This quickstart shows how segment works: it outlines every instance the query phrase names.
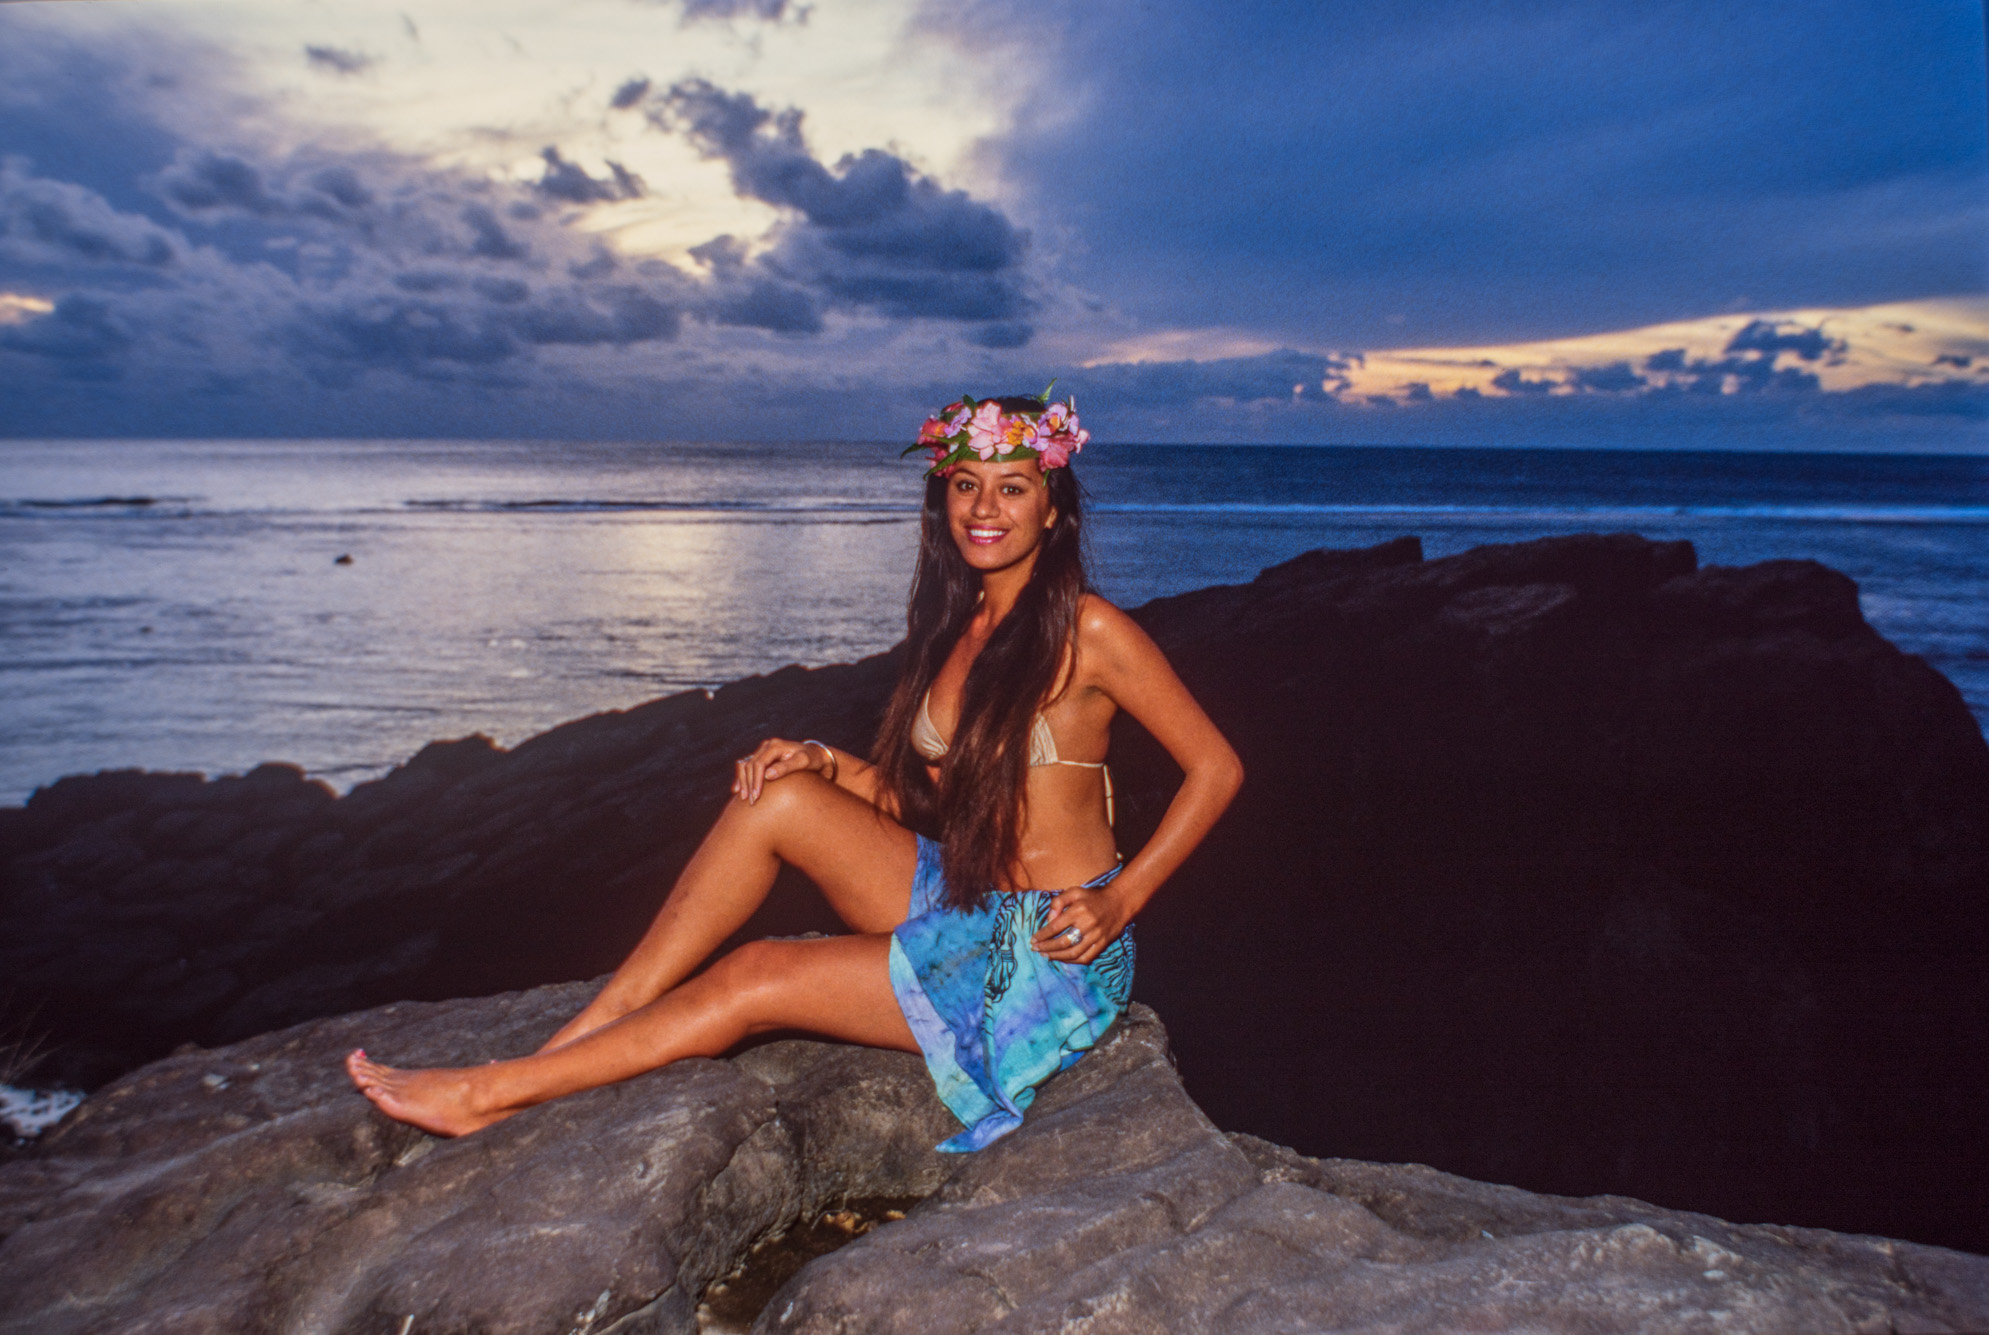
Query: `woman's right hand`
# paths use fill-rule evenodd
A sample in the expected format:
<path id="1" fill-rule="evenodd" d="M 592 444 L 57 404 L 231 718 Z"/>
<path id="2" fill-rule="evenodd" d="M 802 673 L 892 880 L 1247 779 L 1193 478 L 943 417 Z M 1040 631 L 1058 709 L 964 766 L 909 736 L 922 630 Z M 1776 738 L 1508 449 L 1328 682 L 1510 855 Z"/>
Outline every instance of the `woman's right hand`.
<path id="1" fill-rule="evenodd" d="M 827 772 L 831 761 L 820 749 L 821 744 L 814 745 L 775 738 L 760 742 L 753 752 L 735 761 L 735 776 L 731 791 L 733 795 L 751 804 L 756 803 L 766 783 L 797 772 Z"/>

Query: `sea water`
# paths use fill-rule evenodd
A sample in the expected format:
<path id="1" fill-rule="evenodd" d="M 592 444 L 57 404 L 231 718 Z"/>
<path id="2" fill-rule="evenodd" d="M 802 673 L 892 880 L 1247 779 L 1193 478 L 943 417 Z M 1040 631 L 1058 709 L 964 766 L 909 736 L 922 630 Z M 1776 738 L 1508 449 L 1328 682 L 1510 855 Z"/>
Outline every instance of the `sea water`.
<path id="1" fill-rule="evenodd" d="M 886 446 L 455 441 L 16 441 L 0 446 L 0 802 L 18 802 L 56 776 L 113 767 L 236 773 L 267 759 L 291 761 L 343 788 L 392 766 L 431 739 L 482 732 L 507 745 L 566 719 L 785 666 L 846 661 L 886 648 L 902 634 L 904 594 L 916 544 L 919 467 Z M 1989 457 L 1425 449 L 1093 445 L 1082 457 L 1096 578 L 1104 594 L 1125 606 L 1212 583 L 1237 582 L 1313 546 L 1353 547 L 1417 533 L 1432 557 L 1484 543 L 1597 530 L 1691 540 L 1707 564 L 1814 557 L 1855 577 L 1869 621 L 1955 680 L 1978 720 L 1989 719 Z"/>

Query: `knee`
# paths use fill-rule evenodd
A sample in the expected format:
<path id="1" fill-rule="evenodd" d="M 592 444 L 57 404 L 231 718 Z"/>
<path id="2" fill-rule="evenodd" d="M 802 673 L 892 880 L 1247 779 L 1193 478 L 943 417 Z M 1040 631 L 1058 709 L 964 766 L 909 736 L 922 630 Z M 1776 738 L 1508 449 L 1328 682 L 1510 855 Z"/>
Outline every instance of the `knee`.
<path id="1" fill-rule="evenodd" d="M 723 999 L 723 1004 L 741 1020 L 750 1024 L 766 1010 L 768 1001 L 790 973 L 790 948 L 783 942 L 760 940 L 744 944 L 715 962 L 708 973 Z"/>
<path id="2" fill-rule="evenodd" d="M 824 779 L 814 773 L 801 773 L 780 778 L 766 785 L 756 802 L 749 804 L 736 798 L 728 802 L 727 817 L 765 831 L 779 832 L 803 825 L 820 812 L 825 791 L 830 787 Z"/>

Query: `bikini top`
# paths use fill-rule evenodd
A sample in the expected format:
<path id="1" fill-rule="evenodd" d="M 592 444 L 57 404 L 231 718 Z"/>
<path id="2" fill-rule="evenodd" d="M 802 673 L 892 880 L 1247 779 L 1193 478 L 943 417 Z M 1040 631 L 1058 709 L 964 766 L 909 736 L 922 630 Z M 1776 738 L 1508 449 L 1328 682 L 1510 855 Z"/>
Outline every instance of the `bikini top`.
<path id="1" fill-rule="evenodd" d="M 1114 823 L 1115 814 L 1111 777 L 1107 762 L 1086 762 L 1061 759 L 1045 716 L 1040 710 L 1032 721 L 1028 758 L 1029 767 L 1061 765 L 1102 770 L 1105 787 L 1108 824 Z M 936 763 L 948 754 L 949 744 L 939 733 L 930 716 L 928 689 L 911 729 L 910 744 L 926 760 Z"/>

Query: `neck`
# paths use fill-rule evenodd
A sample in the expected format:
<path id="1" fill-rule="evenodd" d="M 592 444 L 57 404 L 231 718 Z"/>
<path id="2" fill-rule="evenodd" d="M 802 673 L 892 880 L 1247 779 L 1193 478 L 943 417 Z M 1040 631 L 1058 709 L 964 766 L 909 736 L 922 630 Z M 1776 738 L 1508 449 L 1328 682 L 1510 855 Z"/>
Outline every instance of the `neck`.
<path id="1" fill-rule="evenodd" d="M 985 572 L 982 576 L 982 602 L 975 615 L 975 621 L 989 630 L 1001 622 L 1012 609 L 1031 578 L 1038 554 L 1032 551 L 1025 559 L 1001 570 Z"/>

